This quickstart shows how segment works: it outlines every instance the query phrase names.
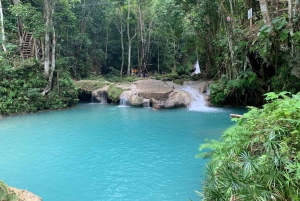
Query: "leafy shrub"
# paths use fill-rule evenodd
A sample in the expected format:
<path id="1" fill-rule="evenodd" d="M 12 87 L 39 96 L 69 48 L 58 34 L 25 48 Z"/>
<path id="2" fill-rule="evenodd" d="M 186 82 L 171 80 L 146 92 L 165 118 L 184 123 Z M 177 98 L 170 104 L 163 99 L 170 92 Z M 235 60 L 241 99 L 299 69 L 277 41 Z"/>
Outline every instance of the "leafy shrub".
<path id="1" fill-rule="evenodd" d="M 108 95 L 108 98 L 113 102 L 117 102 L 119 101 L 119 97 L 123 91 L 123 89 L 121 89 L 113 85 L 110 85 L 107 91 Z"/>
<path id="2" fill-rule="evenodd" d="M 14 192 L 10 191 L 8 187 L 4 182 L 0 181 L 0 200 L 3 201 L 17 201 L 18 199 L 17 195 Z"/>
<path id="3" fill-rule="evenodd" d="M 214 83 L 210 85 L 211 93 L 211 100 L 213 104 L 220 105 L 226 104 L 233 105 L 261 105 L 263 102 L 263 95 L 265 91 L 263 82 L 259 79 L 258 79 L 256 74 L 250 70 L 245 70 L 247 71 L 242 72 L 238 78 L 234 80 L 227 80 L 226 76 L 222 76 L 221 79 Z"/>
<path id="4" fill-rule="evenodd" d="M 203 189 L 204 200 L 299 200 L 300 194 L 300 111 L 300 93 L 295 95 L 291 95 L 286 92 L 282 92 L 278 94 L 271 92 L 266 95 L 266 101 L 273 101 L 264 105 L 262 109 L 252 107 L 250 111 L 243 115 L 242 119 L 235 119 L 237 124 L 226 130 L 219 141 L 214 140 L 208 141 L 200 146 L 199 151 L 206 149 L 211 149 L 211 151 L 198 155 L 204 157 L 212 157 L 206 168 L 206 176 Z"/>
<path id="5" fill-rule="evenodd" d="M 77 102 L 77 93 L 74 86 L 73 82 L 68 73 L 61 71 L 59 83 L 60 85 L 60 91 L 58 91 L 56 76 L 54 76 L 52 91 L 48 96 L 42 96 L 41 91 L 42 93 L 43 89 L 47 84 L 47 80 L 45 80 L 42 73 L 43 69 L 42 67 L 36 63 L 31 63 L 31 65 L 22 66 L 14 70 L 12 69 L 5 69 L 2 80 L 0 80 L 0 114 L 22 113 L 25 112 L 35 112 L 39 110 L 46 109 L 50 109 L 63 108 L 69 106 L 75 105 Z"/>

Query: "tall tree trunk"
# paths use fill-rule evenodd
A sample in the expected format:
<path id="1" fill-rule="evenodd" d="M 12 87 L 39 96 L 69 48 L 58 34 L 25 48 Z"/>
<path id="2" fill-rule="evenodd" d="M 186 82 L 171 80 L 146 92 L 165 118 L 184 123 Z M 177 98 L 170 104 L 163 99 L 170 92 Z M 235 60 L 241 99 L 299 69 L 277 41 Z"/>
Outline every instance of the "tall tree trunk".
<path id="1" fill-rule="evenodd" d="M 128 6 L 127 21 L 127 29 L 128 45 L 128 62 L 127 75 L 130 75 L 131 69 L 131 55 L 132 41 L 135 37 L 136 36 L 136 32 L 135 34 L 131 39 L 130 34 L 130 22 L 129 24 L 130 18 L 130 12 L 131 4 L 130 0 L 128 0 Z"/>
<path id="2" fill-rule="evenodd" d="M 108 49 L 108 35 L 109 27 L 107 24 L 106 33 L 106 37 L 105 50 L 105 61 L 107 61 Z"/>
<path id="3" fill-rule="evenodd" d="M 292 8 L 292 0 L 288 0 L 288 26 L 290 30 L 290 34 L 291 38 L 293 37 L 294 31 L 293 21 Z M 291 46 L 291 54 L 292 56 L 294 52 L 294 48 L 293 39 L 292 39 Z"/>
<path id="4" fill-rule="evenodd" d="M 299 0 L 295 0 L 295 3 L 293 13 L 293 17 L 295 18 L 298 14 L 298 12 Z"/>
<path id="5" fill-rule="evenodd" d="M 267 0 L 259 0 L 260 7 L 263 18 L 264 24 L 268 26 L 271 26 L 271 23 L 269 15 Z"/>
<path id="6" fill-rule="evenodd" d="M 173 68 L 173 72 L 176 72 L 176 41 L 174 36 L 174 43 L 173 44 L 174 48 L 173 46 L 174 50 L 174 61 Z"/>
<path id="7" fill-rule="evenodd" d="M 50 9 L 51 5 L 50 4 L 50 0 L 44 0 L 44 16 L 46 20 L 45 31 L 45 43 L 44 60 L 44 76 L 47 78 L 49 78 L 50 58 L 50 33 L 49 33 L 51 29 L 50 24 L 51 16 Z"/>
<path id="8" fill-rule="evenodd" d="M 124 45 L 123 26 L 122 11 L 121 6 L 119 3 L 118 13 L 120 24 L 120 26 L 118 26 L 118 25 L 114 20 L 113 22 L 118 30 L 120 34 L 121 46 L 122 51 L 121 54 L 121 59 L 122 59 L 121 63 L 120 76 L 124 75 L 123 74 L 124 60 L 125 58 L 124 53 L 125 55 Z"/>
<path id="9" fill-rule="evenodd" d="M 53 24 L 54 8 L 52 8 L 52 11 L 50 15 L 49 23 L 49 27 L 52 33 L 52 44 L 51 51 L 52 49 L 51 56 L 51 68 L 50 75 L 48 79 L 48 83 L 43 92 L 41 93 L 44 95 L 45 95 L 51 91 L 53 79 L 53 75 L 55 70 L 55 66 L 56 62 L 55 63 L 55 58 L 56 50 L 55 52 L 56 46 L 56 38 L 54 26 Z M 59 81 L 60 80 L 57 80 L 57 84 Z M 50 61 L 50 57 L 49 55 L 49 59 Z M 48 11 L 49 13 L 51 12 L 49 11 Z M 50 3 L 49 4 L 50 6 Z M 49 40 L 50 42 L 50 39 Z"/>
<path id="10" fill-rule="evenodd" d="M 123 33 L 123 26 L 121 25 L 121 31 L 120 29 L 121 36 L 121 40 L 122 54 L 122 58 L 121 67 L 120 74 L 122 77 L 123 73 L 124 63 L 125 55 L 124 57 L 125 52 L 124 48 Z M 121 20 L 121 24 L 122 24 L 122 18 Z"/>
<path id="11" fill-rule="evenodd" d="M 139 30 L 140 40 L 141 44 L 139 65 L 143 65 L 145 68 L 145 60 L 144 62 L 145 54 L 144 33 L 142 14 L 140 2 L 140 0 L 138 0 L 138 5 L 139 21 L 138 19 L 139 25 Z"/>
<path id="12" fill-rule="evenodd" d="M 4 24 L 4 19 L 3 14 L 2 1 L 0 0 L 0 15 L 1 27 L 1 31 L 2 37 L 1 35 L 2 43 L 2 47 L 4 52 L 8 51 L 6 49 L 5 43 L 5 39 Z"/>

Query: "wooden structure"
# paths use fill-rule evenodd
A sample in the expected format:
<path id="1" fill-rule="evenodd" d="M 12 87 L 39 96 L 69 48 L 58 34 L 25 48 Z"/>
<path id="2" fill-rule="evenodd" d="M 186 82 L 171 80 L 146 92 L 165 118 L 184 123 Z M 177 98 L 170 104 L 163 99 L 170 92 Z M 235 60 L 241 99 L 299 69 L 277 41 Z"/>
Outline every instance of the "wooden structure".
<path id="1" fill-rule="evenodd" d="M 41 52 L 40 44 L 39 40 L 38 40 L 34 38 L 33 33 L 29 32 L 23 32 L 19 37 L 19 48 L 20 58 L 24 59 L 33 58 L 37 59 L 41 59 Z"/>

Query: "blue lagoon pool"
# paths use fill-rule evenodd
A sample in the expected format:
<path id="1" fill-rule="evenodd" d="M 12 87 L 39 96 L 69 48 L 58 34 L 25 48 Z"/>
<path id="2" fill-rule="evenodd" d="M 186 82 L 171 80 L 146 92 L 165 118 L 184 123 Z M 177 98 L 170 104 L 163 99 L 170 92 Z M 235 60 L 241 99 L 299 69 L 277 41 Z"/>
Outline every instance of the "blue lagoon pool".
<path id="1" fill-rule="evenodd" d="M 232 125 L 229 114 L 236 111 L 223 108 L 213 112 L 201 112 L 179 109 L 155 111 L 151 109 L 130 107 L 118 107 L 114 105 L 86 104 L 79 104 L 76 108 L 58 111 L 50 111 L 24 115 L 12 116 L 0 120 L 0 179 L 11 186 L 28 190 L 42 197 L 44 201 L 182 201 L 190 199 L 195 201 L 201 199 L 196 195 L 195 190 L 201 191 L 201 182 L 206 161 L 201 159 L 195 159 L 199 146 L 207 138 L 219 139 L 222 131 Z"/>

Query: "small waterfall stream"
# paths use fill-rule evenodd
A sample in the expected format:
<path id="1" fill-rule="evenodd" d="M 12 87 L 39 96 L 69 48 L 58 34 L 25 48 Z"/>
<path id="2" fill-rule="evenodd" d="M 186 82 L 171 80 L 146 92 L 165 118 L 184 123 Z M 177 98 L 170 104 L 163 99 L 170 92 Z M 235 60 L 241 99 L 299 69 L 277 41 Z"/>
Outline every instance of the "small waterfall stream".
<path id="1" fill-rule="evenodd" d="M 127 103 L 127 97 L 125 96 L 123 96 L 120 98 L 120 102 L 118 107 L 129 107 L 129 105 Z"/>
<path id="2" fill-rule="evenodd" d="M 204 98 L 203 94 L 201 94 L 198 90 L 193 88 L 189 86 L 185 87 L 181 89 L 183 90 L 190 94 L 194 100 L 192 101 L 188 107 L 189 110 L 193 111 L 210 112 L 215 112 L 219 111 L 219 109 L 211 107 L 206 106 L 206 102 L 207 103 Z"/>

